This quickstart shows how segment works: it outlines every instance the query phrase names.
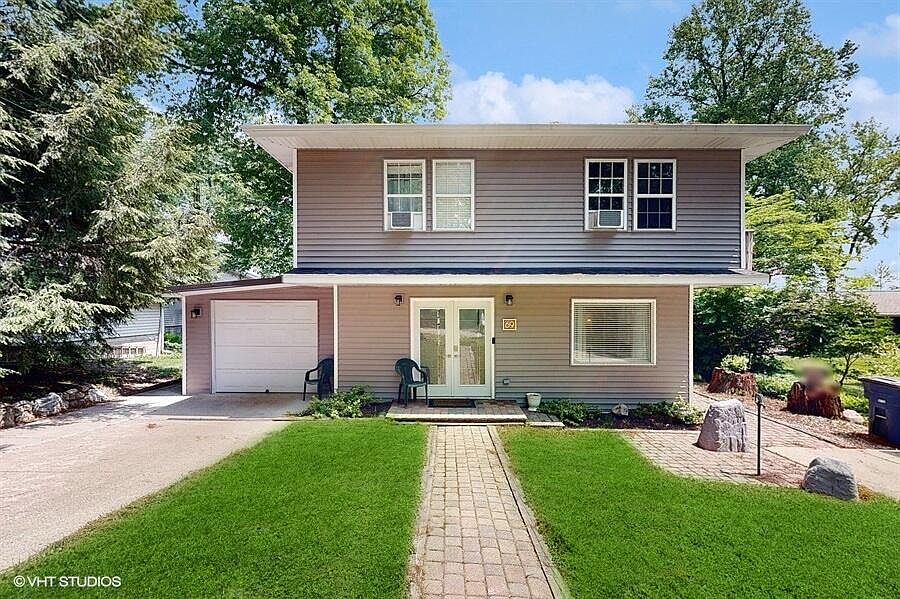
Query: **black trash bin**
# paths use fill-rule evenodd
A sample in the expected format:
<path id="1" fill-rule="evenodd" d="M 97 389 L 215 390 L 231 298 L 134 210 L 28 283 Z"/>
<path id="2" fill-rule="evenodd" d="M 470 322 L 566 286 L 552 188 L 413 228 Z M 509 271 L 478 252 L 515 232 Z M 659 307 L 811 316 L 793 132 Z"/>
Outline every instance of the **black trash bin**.
<path id="1" fill-rule="evenodd" d="M 891 444 L 900 445 L 900 378 L 879 376 L 867 376 L 859 378 L 864 388 L 865 395 L 869 402 L 869 433 L 884 438 Z"/>

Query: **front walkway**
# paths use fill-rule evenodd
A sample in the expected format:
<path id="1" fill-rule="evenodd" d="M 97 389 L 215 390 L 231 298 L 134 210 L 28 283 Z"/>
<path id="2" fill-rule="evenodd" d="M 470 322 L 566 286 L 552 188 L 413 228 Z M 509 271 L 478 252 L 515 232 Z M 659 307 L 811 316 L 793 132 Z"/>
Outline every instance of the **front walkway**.
<path id="1" fill-rule="evenodd" d="M 900 450 L 851 449 L 841 448 L 818 437 L 763 416 L 762 427 L 762 477 L 756 477 L 757 417 L 755 411 L 746 411 L 750 451 L 742 453 L 714 452 L 702 449 L 696 445 L 699 431 L 670 431 L 642 430 L 625 432 L 642 453 L 665 469 L 677 474 L 709 479 L 758 484 L 762 483 L 793 487 L 799 486 L 809 462 L 816 456 L 834 457 L 850 463 L 859 483 L 877 492 L 900 499 Z M 692 400 L 700 409 L 704 409 L 714 400 L 695 392 Z"/>
<path id="2" fill-rule="evenodd" d="M 154 493 L 252 443 L 286 423 L 272 420 L 299 405 L 299 396 L 265 396 L 185 397 L 174 387 L 162 389 L 0 431 L 0 570 L 10 567 L 94 521 L 142 497 Z"/>
<path id="3" fill-rule="evenodd" d="M 478 597 L 517 598 L 554 598 L 562 596 L 561 583 L 550 562 L 544 542 L 537 531 L 518 484 L 509 469 L 494 426 L 432 426 L 429 433 L 429 446 L 414 551 L 410 565 L 410 596 L 414 599 Z"/>

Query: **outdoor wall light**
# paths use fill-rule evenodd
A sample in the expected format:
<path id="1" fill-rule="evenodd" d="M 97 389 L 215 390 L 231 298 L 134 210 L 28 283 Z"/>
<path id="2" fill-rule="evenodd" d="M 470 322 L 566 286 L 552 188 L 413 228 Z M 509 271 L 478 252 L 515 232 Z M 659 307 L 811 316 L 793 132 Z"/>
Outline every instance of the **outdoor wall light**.
<path id="1" fill-rule="evenodd" d="M 397 306 L 401 306 L 403 303 L 404 299 L 402 294 L 398 294 L 394 296 L 394 304 Z"/>
<path id="2" fill-rule="evenodd" d="M 505 304 L 508 306 L 512 306 L 514 301 L 513 295 L 509 294 L 505 294 Z"/>
<path id="3" fill-rule="evenodd" d="M 199 306 L 194 306 L 190 311 L 190 318 L 192 319 L 196 319 L 201 317 L 202 315 L 202 308 Z"/>

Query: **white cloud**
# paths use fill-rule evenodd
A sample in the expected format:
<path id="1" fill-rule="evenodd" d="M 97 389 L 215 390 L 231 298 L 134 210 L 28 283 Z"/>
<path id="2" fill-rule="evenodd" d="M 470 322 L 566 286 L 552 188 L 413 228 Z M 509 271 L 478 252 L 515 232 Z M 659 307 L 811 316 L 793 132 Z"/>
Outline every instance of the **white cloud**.
<path id="1" fill-rule="evenodd" d="M 848 108 L 848 118 L 852 121 L 874 118 L 888 127 L 893 133 L 900 133 L 900 93 L 890 93 L 884 90 L 876 80 L 870 77 L 860 76 L 850 82 L 851 95 Z"/>
<path id="2" fill-rule="evenodd" d="M 887 57 L 900 57 L 900 13 L 887 15 L 882 23 L 869 23 L 861 27 L 851 30 L 847 35 L 851 40 L 859 44 L 861 53 Z"/>
<path id="3" fill-rule="evenodd" d="M 634 93 L 628 88 L 616 86 L 599 76 L 593 75 L 577 80 L 568 79 L 559 81 L 527 74 L 518 83 L 509 79 L 502 73 L 488 72 L 473 80 L 457 71 L 453 87 L 453 98 L 448 108 L 447 122 L 468 123 L 540 123 L 544 122 L 595 123 L 624 121 L 626 108 L 635 103 Z"/>

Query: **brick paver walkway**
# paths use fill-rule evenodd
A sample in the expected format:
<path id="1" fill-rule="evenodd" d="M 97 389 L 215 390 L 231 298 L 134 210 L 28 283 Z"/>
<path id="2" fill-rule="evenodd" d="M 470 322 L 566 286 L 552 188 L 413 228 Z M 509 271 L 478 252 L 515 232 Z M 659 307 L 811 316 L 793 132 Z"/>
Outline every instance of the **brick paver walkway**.
<path id="1" fill-rule="evenodd" d="M 429 435 L 429 451 L 424 480 L 423 498 L 418 519 L 415 550 L 410 563 L 410 595 L 413 599 L 430 598 L 494 597 L 501 598 L 553 598 L 561 595 L 557 576 L 549 560 L 544 543 L 534 526 L 531 514 L 524 502 L 517 482 L 505 466 L 505 457 L 494 428 L 487 426 L 432 426 Z"/>
<path id="2" fill-rule="evenodd" d="M 763 419 L 762 432 L 762 477 L 756 477 L 756 454 L 757 420 L 755 412 L 747 410 L 746 414 L 750 444 L 750 451 L 743 453 L 715 452 L 704 450 L 695 445 L 699 431 L 665 431 L 643 430 L 625 432 L 635 445 L 649 458 L 667 470 L 682 475 L 736 482 L 775 484 L 794 487 L 802 480 L 806 465 L 797 463 L 771 451 L 766 448 L 790 446 L 824 449 L 834 446 L 818 438 L 771 420 Z M 705 409 L 713 400 L 695 393 L 692 400 L 700 409 Z"/>

